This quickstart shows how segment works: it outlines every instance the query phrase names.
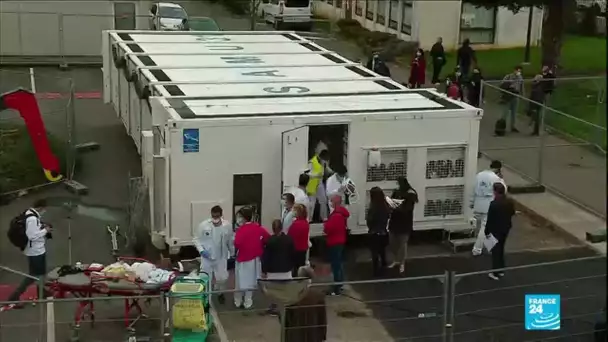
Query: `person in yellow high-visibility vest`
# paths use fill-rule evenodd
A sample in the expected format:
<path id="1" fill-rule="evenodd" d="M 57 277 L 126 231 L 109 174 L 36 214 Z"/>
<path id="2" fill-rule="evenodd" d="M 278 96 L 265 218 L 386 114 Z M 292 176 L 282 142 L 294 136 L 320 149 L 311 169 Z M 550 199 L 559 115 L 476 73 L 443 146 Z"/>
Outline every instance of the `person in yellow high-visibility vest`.
<path id="1" fill-rule="evenodd" d="M 326 220 L 328 216 L 328 203 L 324 183 L 324 175 L 332 173 L 332 172 L 328 165 L 329 155 L 328 150 L 323 149 L 309 161 L 309 175 L 310 179 L 306 187 L 306 192 L 309 197 L 309 212 L 308 210 L 309 221 L 311 220 L 314 212 L 315 206 L 318 200 L 320 209 L 319 211 L 319 215 L 322 221 Z"/>

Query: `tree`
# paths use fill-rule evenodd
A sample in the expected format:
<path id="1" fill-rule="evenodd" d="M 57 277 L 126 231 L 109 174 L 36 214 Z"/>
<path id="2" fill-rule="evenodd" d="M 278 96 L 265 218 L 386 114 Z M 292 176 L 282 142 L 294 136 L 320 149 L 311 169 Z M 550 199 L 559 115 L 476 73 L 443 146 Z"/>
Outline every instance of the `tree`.
<path id="1" fill-rule="evenodd" d="M 542 61 L 543 65 L 558 66 L 560 59 L 562 45 L 568 21 L 572 20 L 576 7 L 576 0 L 467 0 L 465 1 L 479 7 L 493 8 L 496 7 L 505 7 L 516 13 L 523 8 L 534 7 L 539 8 L 544 10 L 544 15 L 542 27 L 541 43 Z"/>

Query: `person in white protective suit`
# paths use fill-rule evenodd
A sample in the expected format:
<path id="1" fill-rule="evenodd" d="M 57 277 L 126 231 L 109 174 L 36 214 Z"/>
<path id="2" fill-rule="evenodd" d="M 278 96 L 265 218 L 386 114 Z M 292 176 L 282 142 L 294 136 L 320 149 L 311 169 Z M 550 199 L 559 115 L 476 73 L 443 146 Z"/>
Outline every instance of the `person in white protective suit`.
<path id="1" fill-rule="evenodd" d="M 193 239 L 193 243 L 199 252 L 201 257 L 200 271 L 208 274 L 211 280 L 215 277 L 214 290 L 221 290 L 225 289 L 225 284 L 228 279 L 228 259 L 234 254 L 233 241 L 233 232 L 229 221 L 223 219 L 223 212 L 221 206 L 214 206 L 211 210 L 211 218 L 200 223 Z M 221 305 L 226 301 L 223 294 L 218 295 L 218 301 Z"/>
<path id="2" fill-rule="evenodd" d="M 505 183 L 501 176 L 502 162 L 495 160 L 490 163 L 490 169 L 479 172 L 476 176 L 475 185 L 472 198 L 471 197 L 470 207 L 473 211 L 475 226 L 475 232 L 477 235 L 476 241 L 473 247 L 472 252 L 474 256 L 481 255 L 483 250 L 485 236 L 485 224 L 489 207 L 494 197 L 493 187 L 495 183 L 502 183 L 507 188 Z"/>
<path id="3" fill-rule="evenodd" d="M 329 177 L 326 183 L 326 195 L 328 199 L 335 195 L 339 195 L 342 199 L 342 203 L 345 203 L 346 198 L 345 194 L 346 186 L 344 185 L 344 181 L 346 178 L 347 171 L 346 167 L 342 165 L 338 165 L 338 166 L 334 168 L 334 174 Z M 331 203 L 329 204 L 330 214 L 333 210 L 333 207 Z"/>

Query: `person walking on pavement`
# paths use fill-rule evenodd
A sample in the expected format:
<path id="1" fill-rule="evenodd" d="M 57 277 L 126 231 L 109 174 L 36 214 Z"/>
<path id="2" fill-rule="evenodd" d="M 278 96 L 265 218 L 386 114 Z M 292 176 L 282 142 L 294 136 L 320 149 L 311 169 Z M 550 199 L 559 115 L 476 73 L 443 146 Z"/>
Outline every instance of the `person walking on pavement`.
<path id="1" fill-rule="evenodd" d="M 215 280 L 214 287 L 215 290 L 224 290 L 226 281 L 228 280 L 228 259 L 234 254 L 232 237 L 233 233 L 231 224 L 227 220 L 223 219 L 223 209 L 219 206 L 214 206 L 211 210 L 211 218 L 200 223 L 193 239 L 193 243 L 201 257 L 200 270 L 208 274 L 211 280 Z M 221 305 L 226 301 L 223 294 L 218 295 L 218 301 Z"/>
<path id="2" fill-rule="evenodd" d="M 310 179 L 306 187 L 306 191 L 309 198 L 309 206 L 308 210 L 309 220 L 312 220 L 315 207 L 318 201 L 319 207 L 319 214 L 321 221 L 325 221 L 328 216 L 328 202 L 324 182 L 324 176 L 333 172 L 328 166 L 329 158 L 329 153 L 327 149 L 323 149 L 309 161 L 309 175 Z"/>
<path id="3" fill-rule="evenodd" d="M 389 68 L 384 61 L 380 58 L 380 54 L 377 52 L 372 55 L 372 56 L 373 57 L 368 60 L 366 67 L 368 69 L 375 72 L 380 75 L 386 77 L 391 77 L 391 73 Z"/>
<path id="4" fill-rule="evenodd" d="M 288 235 L 293 239 L 295 251 L 294 256 L 294 276 L 299 268 L 300 267 L 305 266 L 307 262 L 307 255 L 310 247 L 309 243 L 310 233 L 310 226 L 307 217 L 307 210 L 305 206 L 297 203 L 294 207 L 295 219 L 290 230 L 289 229 Z"/>
<path id="5" fill-rule="evenodd" d="M 500 175 L 501 174 L 502 162 L 495 160 L 490 163 L 490 169 L 479 172 L 476 176 L 475 183 L 475 187 L 472 198 L 471 197 L 470 207 L 473 211 L 475 226 L 476 241 L 472 250 L 472 254 L 475 256 L 481 255 L 483 250 L 483 244 L 485 237 L 483 226 L 486 220 L 489 206 L 494 197 L 494 192 L 493 185 L 496 183 L 502 183 L 506 189 L 506 185 Z"/>
<path id="6" fill-rule="evenodd" d="M 410 76 L 408 82 L 410 88 L 416 89 L 420 87 L 425 84 L 426 74 L 426 62 L 423 49 L 419 48 L 416 52 L 410 66 Z"/>
<path id="7" fill-rule="evenodd" d="M 542 104 L 544 104 L 546 96 L 545 88 L 543 82 L 543 75 L 536 75 L 533 80 L 531 88 L 530 99 L 531 100 L 538 103 L 529 102 L 528 115 L 531 119 L 531 123 L 533 124 L 533 128 L 532 135 L 537 137 L 539 134 L 542 111 Z"/>
<path id="8" fill-rule="evenodd" d="M 437 86 L 440 82 L 440 78 L 442 69 L 446 62 L 445 50 L 442 44 L 442 37 L 439 37 L 436 42 L 432 47 L 430 53 L 431 58 L 433 66 L 433 73 L 431 82 Z"/>
<path id="9" fill-rule="evenodd" d="M 501 182 L 493 183 L 494 200 L 490 203 L 485 225 L 485 236 L 489 239 L 493 237 L 498 241 L 491 249 L 492 259 L 492 269 L 495 270 L 488 275 L 491 279 L 498 280 L 504 276 L 504 272 L 505 264 L 504 254 L 505 244 L 509 233 L 512 227 L 512 218 L 515 214 L 514 203 L 506 196 L 506 187 Z"/>
<path id="10" fill-rule="evenodd" d="M 260 259 L 263 255 L 264 245 L 270 236 L 266 228 L 262 227 L 259 223 L 253 222 L 253 210 L 249 207 L 245 207 L 240 210 L 241 219 L 236 221 L 240 226 L 235 233 L 234 245 L 236 252 L 235 285 L 236 291 L 234 295 L 234 303 L 237 308 L 244 306 L 245 310 L 251 308 L 253 304 L 253 289 L 257 288 L 257 280 L 261 274 L 261 264 Z"/>
<path id="11" fill-rule="evenodd" d="M 372 258 L 372 268 L 374 276 L 381 276 L 387 266 L 386 255 L 386 247 L 388 244 L 388 235 L 387 226 L 389 222 L 390 212 L 390 207 L 385 198 L 384 192 L 378 187 L 373 187 L 370 191 L 370 205 L 366 217 L 366 223 L 368 228 L 369 242 L 369 246 Z"/>
<path id="12" fill-rule="evenodd" d="M 8 302 L 17 302 L 30 285 L 34 283 L 36 278 L 43 280 L 47 272 L 46 244 L 48 238 L 52 238 L 52 227 L 42 222 L 41 219 L 47 205 L 46 200 L 42 199 L 36 201 L 31 208 L 22 213 L 19 217 L 14 219 L 9 230 L 9 237 L 13 243 L 13 239 L 10 235 L 14 232 L 21 235 L 23 242 L 23 246 L 18 246 L 27 258 L 28 264 L 28 274 L 32 277 L 25 277 L 17 288 L 12 292 L 8 298 Z M 23 308 L 23 305 L 17 304 L 9 304 L 0 308 L 0 312 L 16 309 Z M 39 288 L 37 293 L 45 293 L 44 289 Z"/>
<path id="13" fill-rule="evenodd" d="M 459 68 L 463 75 L 467 78 L 472 65 L 477 64 L 476 55 L 475 51 L 473 49 L 470 45 L 470 41 L 467 37 L 463 42 L 462 46 L 457 50 L 457 59 L 456 64 Z"/>
<path id="14" fill-rule="evenodd" d="M 480 68 L 474 66 L 473 70 L 472 75 L 470 79 L 468 93 L 468 103 L 474 106 L 479 108 L 480 106 L 482 87 L 483 77 Z"/>
<path id="15" fill-rule="evenodd" d="M 294 214 L 293 208 L 295 204 L 295 196 L 291 193 L 283 193 L 282 203 L 283 211 L 281 217 L 281 221 L 283 232 L 287 234 L 294 220 L 295 212 Z"/>
<path id="16" fill-rule="evenodd" d="M 341 196 L 335 195 L 331 197 L 332 204 L 334 209 L 327 220 L 323 223 L 324 228 L 323 229 L 329 254 L 329 258 L 334 282 L 341 282 L 344 280 L 343 267 L 342 263 L 344 248 L 346 243 L 347 231 L 347 222 L 350 214 L 346 208 L 342 206 Z M 328 294 L 333 295 L 339 295 L 342 289 L 342 285 L 334 285 Z"/>
<path id="17" fill-rule="evenodd" d="M 392 212 L 389 220 L 388 229 L 390 234 L 389 239 L 393 256 L 393 262 L 389 268 L 399 266 L 399 273 L 405 273 L 405 263 L 407 256 L 407 249 L 410 237 L 413 230 L 413 214 L 415 206 L 418 202 L 418 195 L 416 191 L 405 177 L 399 177 L 397 181 L 398 185 L 398 189 L 392 194 L 391 198 L 402 201 Z"/>
<path id="18" fill-rule="evenodd" d="M 282 228 L 281 221 L 277 219 L 272 222 L 273 235 L 269 237 L 264 247 L 262 259 L 262 272 L 265 276 L 266 279 L 275 279 L 279 280 L 292 278 L 293 265 L 295 249 L 293 239 L 284 233 Z M 272 303 L 268 311 L 272 315 L 277 315 L 276 304 Z"/>
<path id="19" fill-rule="evenodd" d="M 516 126 L 516 119 L 518 103 L 519 102 L 518 95 L 523 94 L 523 85 L 522 66 L 516 66 L 513 72 L 504 77 L 500 87 L 503 90 L 502 95 L 502 100 L 505 104 L 505 109 L 502 118 L 506 123 L 509 119 L 511 131 L 515 133 L 519 132 Z"/>

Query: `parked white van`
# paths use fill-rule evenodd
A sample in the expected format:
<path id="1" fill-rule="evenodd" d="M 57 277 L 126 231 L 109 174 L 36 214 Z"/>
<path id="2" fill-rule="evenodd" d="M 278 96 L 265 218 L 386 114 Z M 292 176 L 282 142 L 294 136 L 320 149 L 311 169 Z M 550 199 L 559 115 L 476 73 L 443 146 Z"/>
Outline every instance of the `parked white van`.
<path id="1" fill-rule="evenodd" d="M 310 30 L 312 27 L 312 19 L 311 0 L 264 0 L 258 11 L 267 23 L 272 24 L 275 29 L 280 29 L 287 26 L 301 27 L 306 30 Z"/>

